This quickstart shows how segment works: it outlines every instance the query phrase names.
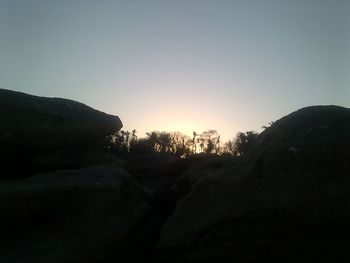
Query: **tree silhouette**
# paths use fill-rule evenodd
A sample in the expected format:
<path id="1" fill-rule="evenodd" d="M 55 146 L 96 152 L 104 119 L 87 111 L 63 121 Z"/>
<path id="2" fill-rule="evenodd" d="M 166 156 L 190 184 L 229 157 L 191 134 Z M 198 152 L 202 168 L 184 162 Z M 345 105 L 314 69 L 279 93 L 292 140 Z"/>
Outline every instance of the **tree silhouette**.
<path id="1" fill-rule="evenodd" d="M 197 143 L 196 138 L 198 135 L 194 130 L 193 132 L 192 147 L 192 152 L 195 153 L 197 152 Z"/>
<path id="2" fill-rule="evenodd" d="M 136 133 L 137 133 L 136 129 L 133 129 L 131 135 L 131 137 L 129 145 L 129 150 L 134 147 L 137 143 L 137 137 Z"/>
<path id="3" fill-rule="evenodd" d="M 193 149 L 193 146 L 192 141 L 189 136 L 183 134 L 179 132 L 175 132 L 173 133 L 172 134 L 172 146 L 173 152 L 176 156 L 180 157 L 184 157 L 187 156 L 192 153 Z"/>
<path id="4" fill-rule="evenodd" d="M 220 154 L 221 152 L 220 140 L 220 136 L 218 136 L 216 140 L 215 151 L 216 154 Z"/>
<path id="5" fill-rule="evenodd" d="M 223 153 L 226 154 L 234 155 L 235 151 L 235 144 L 234 140 L 230 140 L 225 143 L 224 144 L 223 149 Z"/>
<path id="6" fill-rule="evenodd" d="M 242 132 L 237 133 L 234 144 L 234 155 L 238 156 L 236 155 L 242 156 L 246 155 L 249 150 L 254 142 L 255 142 L 258 135 L 256 132 L 252 131 L 248 131 L 244 133 Z"/>
<path id="7" fill-rule="evenodd" d="M 136 129 L 133 129 L 132 132 L 132 138 L 136 140 L 137 140 L 137 138 L 136 133 L 137 133 Z"/>
<path id="8" fill-rule="evenodd" d="M 178 132 L 173 132 L 157 131 L 147 132 L 145 138 L 138 138 L 137 132 L 134 128 L 131 132 L 122 130 L 110 137 L 105 148 L 123 158 L 127 158 L 131 155 L 136 154 L 143 154 L 153 152 L 163 154 L 161 153 L 173 154 L 178 157 L 185 157 L 194 154 L 201 153 L 222 155 L 220 154 L 231 154 L 237 156 L 245 156 L 252 144 L 256 139 L 257 133 L 250 131 L 237 133 L 236 138 L 221 145 L 221 138 L 216 130 L 207 130 L 199 134 L 193 130 L 193 137 L 188 136 Z"/>
<path id="9" fill-rule="evenodd" d="M 130 149 L 130 153 L 134 155 L 146 154 L 154 152 L 154 147 L 147 138 L 139 138 L 135 143 L 131 145 Z"/>
<path id="10" fill-rule="evenodd" d="M 158 136 L 158 142 L 160 146 L 160 152 L 166 153 L 167 152 L 173 152 L 172 145 L 172 137 L 170 133 L 164 132 L 160 132 Z"/>
<path id="11" fill-rule="evenodd" d="M 216 130 L 209 130 L 202 132 L 202 134 L 200 135 L 201 141 L 201 145 L 200 143 L 201 149 L 201 151 L 207 153 L 212 153 L 215 151 L 216 153 L 216 146 L 218 142 L 219 136 Z"/>
<path id="12" fill-rule="evenodd" d="M 146 139 L 149 143 L 155 152 L 159 152 L 159 143 L 158 145 L 159 139 L 159 133 L 154 131 L 150 133 L 149 132 L 145 134 L 147 135 Z"/>
<path id="13" fill-rule="evenodd" d="M 205 140 L 201 137 L 199 138 L 198 139 L 198 140 L 200 148 L 200 152 L 204 152 L 204 146 L 205 146 L 204 142 Z"/>
<path id="14" fill-rule="evenodd" d="M 212 153 L 215 147 L 215 146 L 212 140 L 210 138 L 207 143 L 207 145 L 205 149 L 205 152 L 208 153 Z"/>

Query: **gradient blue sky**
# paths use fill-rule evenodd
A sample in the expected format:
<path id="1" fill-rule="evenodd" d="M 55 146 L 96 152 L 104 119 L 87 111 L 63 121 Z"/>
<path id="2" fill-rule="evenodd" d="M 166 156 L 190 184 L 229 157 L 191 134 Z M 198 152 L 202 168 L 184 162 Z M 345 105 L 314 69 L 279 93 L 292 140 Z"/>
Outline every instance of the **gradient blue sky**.
<path id="1" fill-rule="evenodd" d="M 142 136 L 145 131 L 159 130 L 180 131 L 190 133 L 194 130 L 217 129 L 227 140 L 239 131 L 252 130 L 260 131 L 261 126 L 301 107 L 322 104 L 332 104 L 350 107 L 350 0 L 263 0 L 161 1 L 112 1 L 104 0 L 98 1 L 0 0 L 0 87 L 42 96 L 63 97 L 80 101 L 100 110 L 121 116 L 125 129 L 137 129 Z"/>

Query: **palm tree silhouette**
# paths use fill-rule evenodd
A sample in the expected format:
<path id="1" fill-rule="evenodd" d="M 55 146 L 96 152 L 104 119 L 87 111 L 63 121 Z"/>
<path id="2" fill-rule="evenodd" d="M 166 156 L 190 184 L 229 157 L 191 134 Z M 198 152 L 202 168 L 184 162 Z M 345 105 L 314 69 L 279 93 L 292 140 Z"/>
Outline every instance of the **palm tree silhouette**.
<path id="1" fill-rule="evenodd" d="M 195 153 L 196 153 L 197 149 L 196 137 L 199 135 L 194 131 L 193 132 L 192 147 L 192 152 Z"/>

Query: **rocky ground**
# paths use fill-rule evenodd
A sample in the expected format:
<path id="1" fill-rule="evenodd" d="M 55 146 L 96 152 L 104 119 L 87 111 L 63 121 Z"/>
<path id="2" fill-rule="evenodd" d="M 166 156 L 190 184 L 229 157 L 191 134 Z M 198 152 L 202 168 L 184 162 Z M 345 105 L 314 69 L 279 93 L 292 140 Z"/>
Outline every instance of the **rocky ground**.
<path id="1" fill-rule="evenodd" d="M 327 261 L 346 262 L 350 256 L 350 187 L 350 109 L 332 106 L 320 106 L 301 109 L 279 120 L 259 135 L 257 143 L 242 162 L 226 161 L 218 160 L 221 165 L 209 162 L 188 171 L 178 180 L 176 187 L 182 192 L 184 182 L 190 182 L 191 188 L 177 203 L 176 209 L 162 228 L 161 239 L 157 246 L 157 258 L 159 262 L 264 262 L 268 261 L 285 262 L 304 262 Z"/>
<path id="2" fill-rule="evenodd" d="M 2 213 L 0 220 L 0 263 L 25 262 L 137 262 L 144 260 L 159 262 L 311 262 L 319 261 L 347 262 L 350 257 L 350 131 L 350 109 L 333 106 L 318 106 L 305 108 L 287 115 L 262 132 L 245 158 L 198 155 L 183 160 L 170 155 L 149 154 L 131 157 L 126 161 L 92 146 L 104 137 L 121 129 L 122 124 L 118 117 L 100 112 L 80 103 L 68 100 L 37 97 L 7 90 L 0 90 L 0 109 L 4 117 L 0 127 L 0 162 L 2 168 L 0 184 L 0 206 Z"/>

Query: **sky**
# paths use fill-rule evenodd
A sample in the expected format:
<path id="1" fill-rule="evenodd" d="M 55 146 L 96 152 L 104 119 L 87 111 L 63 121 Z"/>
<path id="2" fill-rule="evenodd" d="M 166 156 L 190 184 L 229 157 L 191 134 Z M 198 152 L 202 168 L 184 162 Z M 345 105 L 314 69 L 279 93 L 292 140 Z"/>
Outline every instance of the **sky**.
<path id="1" fill-rule="evenodd" d="M 227 140 L 235 136 L 238 131 L 254 130 L 260 132 L 262 126 L 302 107 L 313 105 L 336 105 L 350 107 L 350 0 L 172 0 L 122 0 L 118 1 L 104 0 L 63 0 L 59 1 L 41 0 L 0 0 L 0 87 L 40 96 L 69 98 L 82 102 L 94 108 L 120 117 L 126 130 L 136 129 L 141 137 L 148 131 L 179 131 L 190 135 L 194 131 L 199 132 L 209 129 L 215 129 Z"/>

